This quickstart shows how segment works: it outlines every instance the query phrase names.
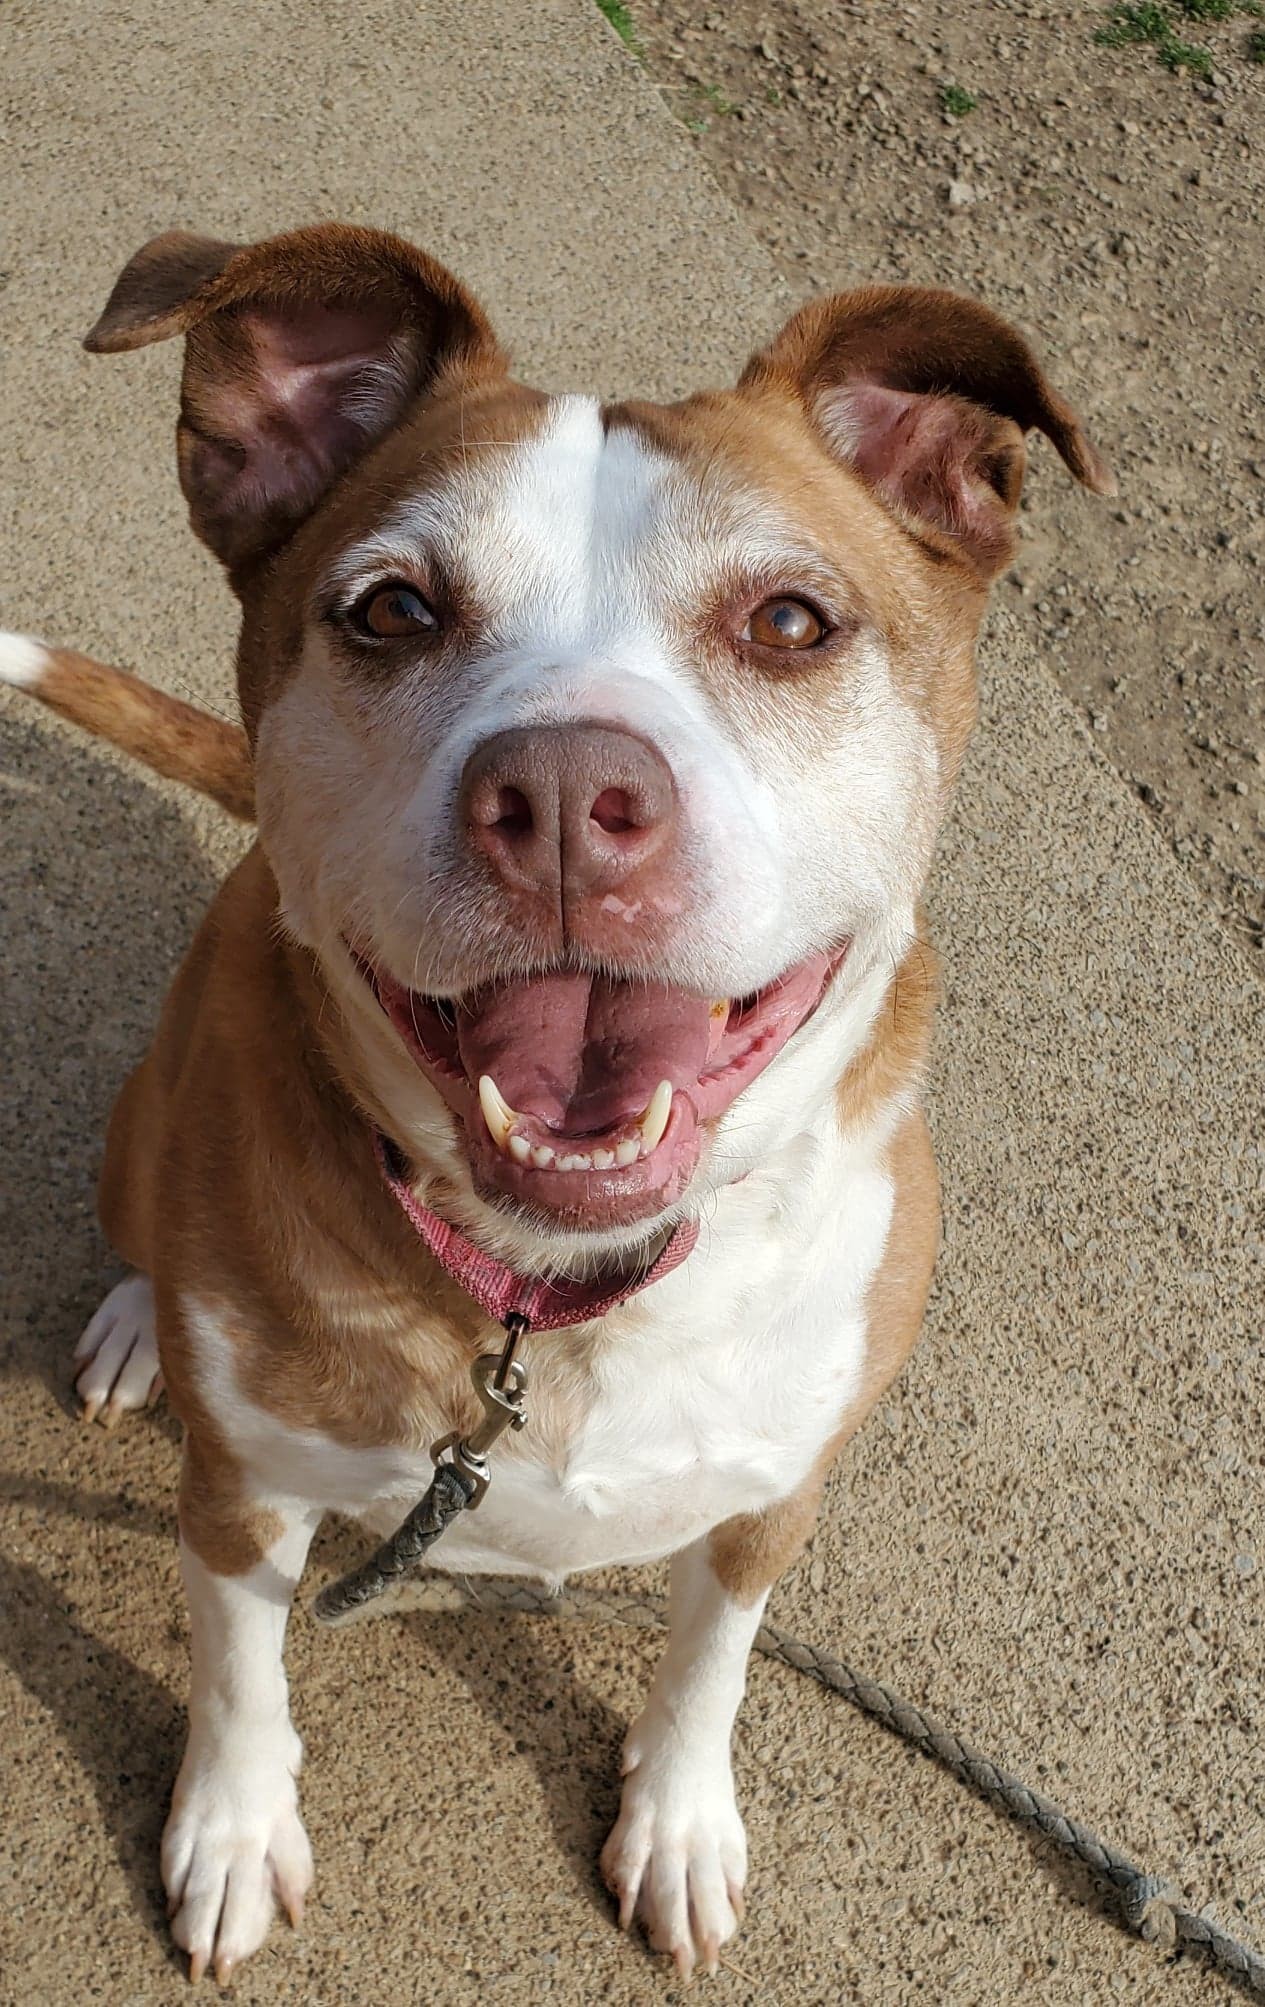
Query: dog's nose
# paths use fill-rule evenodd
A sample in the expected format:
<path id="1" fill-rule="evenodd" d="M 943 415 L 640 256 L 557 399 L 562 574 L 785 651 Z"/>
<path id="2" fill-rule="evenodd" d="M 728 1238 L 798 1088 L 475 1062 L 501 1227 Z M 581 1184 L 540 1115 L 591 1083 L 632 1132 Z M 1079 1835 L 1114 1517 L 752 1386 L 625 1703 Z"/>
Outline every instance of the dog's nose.
<path id="1" fill-rule="evenodd" d="M 460 789 L 459 812 L 469 845 L 488 862 L 507 889 L 545 897 L 563 915 L 590 896 L 614 892 L 671 845 L 678 816 L 677 791 L 667 761 L 651 744 L 627 730 L 582 722 L 574 725 L 509 729 L 484 742 L 468 760 Z"/>

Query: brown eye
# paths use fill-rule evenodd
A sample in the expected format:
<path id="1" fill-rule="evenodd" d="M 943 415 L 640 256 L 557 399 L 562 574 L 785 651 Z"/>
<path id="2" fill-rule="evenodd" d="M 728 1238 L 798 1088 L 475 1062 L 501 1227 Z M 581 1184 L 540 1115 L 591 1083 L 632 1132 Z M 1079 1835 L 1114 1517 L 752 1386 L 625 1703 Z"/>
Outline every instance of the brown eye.
<path id="1" fill-rule="evenodd" d="M 791 598 L 777 598 L 764 603 L 751 614 L 739 638 L 764 647 L 786 650 L 801 650 L 811 647 L 825 636 L 826 626 L 821 617 L 802 601 Z"/>
<path id="2" fill-rule="evenodd" d="M 349 617 L 351 623 L 361 634 L 382 639 L 397 639 L 432 634 L 438 629 L 438 619 L 433 610 L 416 590 L 402 583 L 393 583 L 375 588 L 352 607 Z"/>

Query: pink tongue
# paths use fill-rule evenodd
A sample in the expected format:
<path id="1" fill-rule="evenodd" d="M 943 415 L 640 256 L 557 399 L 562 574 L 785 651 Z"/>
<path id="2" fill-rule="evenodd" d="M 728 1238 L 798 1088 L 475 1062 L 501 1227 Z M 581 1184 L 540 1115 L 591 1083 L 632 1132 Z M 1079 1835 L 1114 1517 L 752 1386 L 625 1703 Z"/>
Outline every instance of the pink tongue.
<path id="1" fill-rule="evenodd" d="M 538 1117 L 554 1129 L 573 1136 L 601 1131 L 641 1114 L 659 1083 L 668 1078 L 675 1088 L 693 1088 L 707 1060 L 710 1024 L 708 1000 L 678 990 L 564 973 L 488 988 L 463 1003 L 457 1020 L 461 1062 L 472 1083 L 487 1072 L 512 1108 Z"/>

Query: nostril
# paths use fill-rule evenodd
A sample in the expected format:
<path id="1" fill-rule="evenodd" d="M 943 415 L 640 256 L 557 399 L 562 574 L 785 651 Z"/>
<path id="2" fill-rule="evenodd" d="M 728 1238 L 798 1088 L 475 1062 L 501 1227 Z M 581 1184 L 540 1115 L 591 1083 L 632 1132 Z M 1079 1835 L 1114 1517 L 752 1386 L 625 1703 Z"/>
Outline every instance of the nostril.
<path id="1" fill-rule="evenodd" d="M 508 837 L 521 838 L 531 834 L 534 820 L 530 802 L 524 791 L 512 786 L 502 786 L 497 789 L 491 805 L 493 813 L 487 817 L 486 826 Z"/>
<path id="2" fill-rule="evenodd" d="M 622 835 L 642 828 L 644 824 L 627 792 L 619 787 L 606 788 L 594 801 L 589 812 L 590 818 L 605 834 Z"/>

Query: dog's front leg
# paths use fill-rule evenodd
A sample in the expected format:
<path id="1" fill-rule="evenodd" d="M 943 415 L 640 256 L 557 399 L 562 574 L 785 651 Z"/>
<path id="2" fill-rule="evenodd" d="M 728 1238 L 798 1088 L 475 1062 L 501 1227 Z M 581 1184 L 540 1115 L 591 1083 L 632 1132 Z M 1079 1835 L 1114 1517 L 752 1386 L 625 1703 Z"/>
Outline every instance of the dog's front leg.
<path id="1" fill-rule="evenodd" d="M 209 1500 L 198 1478 L 196 1444 L 188 1446 L 181 1504 L 181 1561 L 191 1617 L 192 1669 L 188 1741 L 163 1839 L 162 1866 L 175 1940 L 190 1955 L 190 1977 L 196 1981 L 209 1965 L 221 1982 L 264 1942 L 277 1896 L 296 1923 L 313 1873 L 309 1845 L 299 1816 L 296 1782 L 302 1747 L 291 1723 L 282 1653 L 288 1614 L 319 1515 L 288 1503 L 244 1499 L 235 1484 L 232 1496 Z"/>
<path id="2" fill-rule="evenodd" d="M 619 1900 L 621 1928 L 640 1916 L 654 1949 L 672 1954 L 681 1977 L 689 1977 L 696 1961 L 715 1971 L 721 1946 L 739 1926 L 746 1869 L 745 1833 L 734 1796 L 729 1743 L 745 1684 L 747 1658 L 767 1599 L 767 1588 L 742 1601 L 725 1586 L 713 1564 L 712 1543 L 706 1538 L 679 1553 L 672 1562 L 669 1640 L 645 1707 L 626 1738 L 620 1815 L 601 1855 L 602 1874 Z"/>

